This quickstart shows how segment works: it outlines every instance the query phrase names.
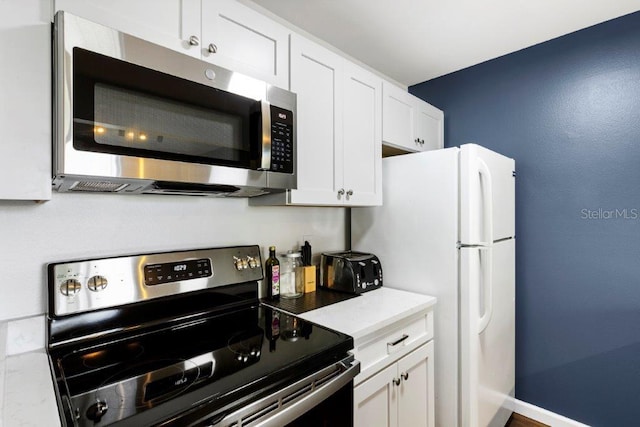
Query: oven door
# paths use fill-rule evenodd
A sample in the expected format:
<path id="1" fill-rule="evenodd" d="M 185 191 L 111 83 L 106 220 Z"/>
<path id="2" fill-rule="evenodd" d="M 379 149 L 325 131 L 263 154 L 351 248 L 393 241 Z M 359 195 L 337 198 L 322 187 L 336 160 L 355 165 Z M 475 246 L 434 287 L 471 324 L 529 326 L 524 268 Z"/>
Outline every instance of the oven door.
<path id="1" fill-rule="evenodd" d="M 230 426 L 275 427 L 289 426 L 294 427 L 353 426 L 353 379 L 360 371 L 360 363 L 349 356 L 343 360 L 255 401 L 233 408 L 206 414 L 206 408 L 201 408 L 188 414 L 176 417 L 158 426 L 166 426 L 175 424 L 196 427 L 226 427 Z"/>

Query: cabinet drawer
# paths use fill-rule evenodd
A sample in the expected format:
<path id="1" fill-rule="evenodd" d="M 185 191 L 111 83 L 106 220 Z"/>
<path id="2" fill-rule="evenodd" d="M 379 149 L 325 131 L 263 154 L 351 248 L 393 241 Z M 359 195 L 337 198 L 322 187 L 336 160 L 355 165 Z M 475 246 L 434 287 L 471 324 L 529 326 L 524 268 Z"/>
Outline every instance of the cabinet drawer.
<path id="1" fill-rule="evenodd" d="M 354 357 L 361 362 L 361 373 L 355 378 L 355 383 L 359 383 L 386 366 L 396 361 L 400 358 L 433 338 L 433 310 L 425 311 L 397 322 L 368 337 L 355 341 Z"/>

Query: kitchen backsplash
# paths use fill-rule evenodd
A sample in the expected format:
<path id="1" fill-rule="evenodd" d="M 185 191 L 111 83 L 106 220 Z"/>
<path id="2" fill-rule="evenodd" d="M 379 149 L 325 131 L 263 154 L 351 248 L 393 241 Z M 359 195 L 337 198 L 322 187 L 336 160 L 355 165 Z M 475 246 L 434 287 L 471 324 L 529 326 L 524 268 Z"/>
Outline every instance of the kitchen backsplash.
<path id="1" fill-rule="evenodd" d="M 278 252 L 299 248 L 308 239 L 316 255 L 322 251 L 345 249 L 345 208 L 285 207 L 248 207 L 246 199 L 217 199 L 181 196 L 131 196 L 54 193 L 52 200 L 41 204 L 29 202 L 0 202 L 0 235 L 4 236 L 0 252 L 5 267 L 2 280 L 5 294 L 12 297 L 0 299 L 0 321 L 37 315 L 46 312 L 47 291 L 46 265 L 51 262 L 138 253 L 246 244 L 260 244 L 265 260 L 269 245 L 276 245 Z"/>

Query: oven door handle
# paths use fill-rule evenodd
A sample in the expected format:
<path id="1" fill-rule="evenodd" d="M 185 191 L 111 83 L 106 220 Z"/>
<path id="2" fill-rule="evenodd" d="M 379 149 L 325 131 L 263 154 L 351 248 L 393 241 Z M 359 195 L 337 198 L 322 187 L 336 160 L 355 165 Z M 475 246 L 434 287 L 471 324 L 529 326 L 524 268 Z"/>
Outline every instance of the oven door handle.
<path id="1" fill-rule="evenodd" d="M 225 416 L 221 419 L 217 417 L 202 426 L 209 427 L 221 427 L 235 425 L 258 427 L 280 427 L 296 419 L 335 393 L 350 382 L 360 371 L 360 362 L 350 357 L 317 373 L 311 375 L 271 395 L 259 400 Z M 335 371 L 337 365 L 340 372 L 332 375 L 331 371 Z"/>

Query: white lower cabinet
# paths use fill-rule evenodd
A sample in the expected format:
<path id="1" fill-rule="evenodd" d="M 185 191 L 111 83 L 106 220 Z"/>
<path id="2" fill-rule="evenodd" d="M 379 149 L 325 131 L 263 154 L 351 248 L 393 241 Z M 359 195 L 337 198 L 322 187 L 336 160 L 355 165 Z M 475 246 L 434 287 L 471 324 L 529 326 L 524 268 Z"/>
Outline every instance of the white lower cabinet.
<path id="1" fill-rule="evenodd" d="M 354 378 L 354 426 L 359 427 L 435 427 L 434 372 L 434 311 L 435 297 L 384 287 L 362 294 L 358 297 L 300 314 L 303 319 L 344 333 L 353 337 L 354 342 L 353 355 L 360 363 L 360 373 Z"/>
<path id="2" fill-rule="evenodd" d="M 354 388 L 354 426 L 359 427 L 431 427 L 435 426 L 434 407 L 434 379 L 433 342 L 432 340 L 383 369 Z"/>

